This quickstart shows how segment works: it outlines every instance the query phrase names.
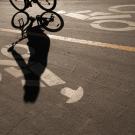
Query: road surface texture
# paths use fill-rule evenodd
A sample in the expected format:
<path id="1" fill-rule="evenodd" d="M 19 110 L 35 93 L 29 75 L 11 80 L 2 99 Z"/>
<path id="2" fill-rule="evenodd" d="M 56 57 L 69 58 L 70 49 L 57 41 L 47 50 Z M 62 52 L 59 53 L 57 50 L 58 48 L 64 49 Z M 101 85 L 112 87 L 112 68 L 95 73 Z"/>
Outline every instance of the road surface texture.
<path id="1" fill-rule="evenodd" d="M 7 51 L 9 45 L 20 37 L 20 32 L 11 26 L 11 20 L 13 16 L 17 11 L 12 6 L 8 0 L 0 0 L 0 12 L 1 16 L 0 21 L 0 135 L 135 135 L 135 0 L 79 0 L 58 0 L 57 7 L 53 10 L 61 15 L 64 21 L 64 26 L 62 30 L 58 32 L 51 32 L 45 31 L 41 34 L 46 38 L 36 37 L 23 40 L 15 48 L 15 50 L 12 54 Z M 35 47 L 37 62 L 33 67 L 30 62 L 30 52 L 29 44 Z M 32 17 L 43 12 L 35 3 L 32 7 L 26 10 Z M 32 71 L 24 70 L 29 66 Z M 45 53 L 44 58 L 40 55 Z M 35 74 L 32 73 L 33 69 Z"/>

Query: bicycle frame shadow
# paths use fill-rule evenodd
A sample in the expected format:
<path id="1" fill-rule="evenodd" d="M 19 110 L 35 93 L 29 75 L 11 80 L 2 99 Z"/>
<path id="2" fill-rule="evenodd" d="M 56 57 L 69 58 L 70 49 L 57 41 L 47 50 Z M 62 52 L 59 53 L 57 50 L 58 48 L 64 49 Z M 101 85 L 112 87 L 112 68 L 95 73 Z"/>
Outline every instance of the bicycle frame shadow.
<path id="1" fill-rule="evenodd" d="M 50 40 L 49 38 L 43 31 L 40 27 L 40 26 L 36 25 L 38 26 L 32 26 L 27 29 L 27 36 L 28 40 L 27 45 L 29 49 L 30 55 L 29 60 L 28 58 L 28 63 L 26 63 L 23 57 L 14 49 L 11 52 L 12 56 L 13 56 L 17 63 L 24 75 L 25 83 L 23 87 L 24 89 L 24 102 L 29 102 L 34 103 L 37 99 L 39 95 L 40 89 L 40 80 L 41 76 L 45 69 L 47 65 L 47 62 L 50 45 Z"/>

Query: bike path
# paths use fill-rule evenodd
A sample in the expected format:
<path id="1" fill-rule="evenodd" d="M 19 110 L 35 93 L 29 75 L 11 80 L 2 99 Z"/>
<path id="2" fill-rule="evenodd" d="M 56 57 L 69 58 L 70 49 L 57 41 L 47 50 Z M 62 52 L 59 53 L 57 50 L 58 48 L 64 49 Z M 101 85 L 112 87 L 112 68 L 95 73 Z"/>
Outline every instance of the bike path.
<path id="1" fill-rule="evenodd" d="M 105 48 L 89 46 L 78 43 L 63 41 L 57 39 L 51 39 L 51 45 L 49 53 L 47 69 L 52 72 L 46 72 L 53 77 L 46 78 L 47 80 L 56 78 L 63 81 L 63 83 L 58 85 L 50 86 L 46 83 L 43 82 L 44 86 L 40 88 L 40 92 L 37 101 L 33 104 L 27 104 L 23 102 L 23 98 L 24 92 L 22 83 L 23 75 L 16 79 L 12 73 L 6 71 L 16 71 L 17 74 L 20 67 L 14 66 L 14 60 L 0 53 L 1 60 L 11 60 L 12 62 L 8 63 L 9 61 L 0 66 L 1 77 L 0 88 L 0 109 L 1 107 L 0 116 L 1 123 L 0 126 L 0 134 L 5 135 L 3 134 L 19 135 L 17 134 L 28 135 L 32 134 L 49 135 L 55 134 L 62 135 L 60 134 L 71 135 L 87 135 L 91 134 L 95 135 L 99 134 L 104 135 L 134 134 L 134 87 L 135 89 L 134 80 L 134 71 L 135 67 L 134 63 L 135 54 L 131 52 Z M 0 32 L 0 50 L 13 41 L 16 40 L 19 35 L 20 34 L 7 32 Z M 71 90 L 77 90 L 81 86 L 83 89 L 83 97 L 78 102 L 72 103 L 66 103 L 71 95 L 73 94 Z M 73 34 L 72 38 L 87 40 L 91 39 L 78 34 Z M 62 30 L 57 36 L 62 36 L 71 38 L 71 31 L 68 32 L 68 36 L 66 32 L 61 34 Z M 61 94 L 61 89 L 67 87 L 69 88 L 70 93 L 64 92 L 65 95 Z M 18 48 L 21 54 L 26 54 L 26 49 Z M 22 44 L 26 44 L 27 40 L 21 43 Z M 12 68 L 10 64 L 13 62 Z M 56 81 L 52 80 L 51 83 Z"/>
<path id="2" fill-rule="evenodd" d="M 133 132 L 134 132 L 132 121 L 133 120 L 133 116 L 132 112 L 134 111 L 134 87 L 134 53 L 103 48 L 82 46 L 78 43 L 73 43 L 51 39 L 51 47 L 49 53 L 47 70 L 48 69 L 53 72 L 53 76 L 58 77 L 65 82 L 59 85 L 48 86 L 46 82 L 44 83 L 45 87 L 41 87 L 40 91 L 39 96 L 35 104 L 24 104 L 23 99 L 24 92 L 22 82 L 23 76 L 16 78 L 11 73 L 6 71 L 16 71 L 16 66 L 14 70 L 11 70 L 11 66 L 7 65 L 0 65 L 2 77 L 1 86 L 1 103 L 0 105 L 2 109 L 1 114 L 1 133 L 4 134 L 10 133 L 11 134 L 18 134 L 21 130 L 21 134 L 28 134 L 32 133 L 41 134 L 72 134 L 76 135 L 89 134 L 92 132 L 94 134 L 113 134 L 126 133 L 129 131 L 125 128 L 123 131 L 123 126 L 128 126 L 125 124 L 128 120 L 128 125 Z M 80 87 L 84 88 L 83 89 L 83 95 L 81 99 L 77 102 L 71 103 L 66 103 L 72 94 L 71 89 L 75 91 Z M 1 31 L 1 49 L 5 47 L 10 42 L 16 39 L 16 34 L 8 34 Z M 15 61 L 11 58 L 9 58 L 1 53 L 1 60 L 10 60 Z M 63 94 L 61 94 L 61 89 L 69 87 Z M 27 50 L 21 50 L 18 52 L 25 54 Z M 26 45 L 26 41 L 21 43 Z"/>

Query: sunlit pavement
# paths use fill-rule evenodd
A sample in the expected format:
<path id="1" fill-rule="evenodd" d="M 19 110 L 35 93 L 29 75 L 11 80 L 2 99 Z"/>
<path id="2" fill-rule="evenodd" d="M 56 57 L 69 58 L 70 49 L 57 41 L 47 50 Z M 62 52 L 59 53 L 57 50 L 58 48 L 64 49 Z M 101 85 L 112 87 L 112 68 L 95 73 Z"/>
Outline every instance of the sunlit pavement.
<path id="1" fill-rule="evenodd" d="M 15 41 L 20 37 L 20 32 L 11 26 L 11 21 L 12 17 L 17 11 L 12 7 L 8 1 L 2 0 L 0 3 L 1 14 L 0 25 L 0 47 L 1 51 L 0 58 L 0 135 L 81 135 L 135 135 L 135 115 L 134 117 L 135 109 L 134 105 L 135 99 L 135 46 L 135 4 L 134 0 L 127 1 L 119 0 L 115 1 L 111 0 L 106 1 L 102 0 L 75 0 L 71 1 L 67 0 L 59 0 L 55 11 L 59 13 L 64 20 L 64 27 L 61 31 L 52 33 L 45 31 L 45 32 L 50 40 L 50 47 L 48 57 L 48 64 L 41 77 L 39 94 L 36 101 L 31 103 L 24 102 L 24 90 L 25 76 L 13 57 L 7 50 L 9 44 Z M 15 49 L 25 59 L 26 63 L 29 57 L 29 53 L 27 45 L 28 40 L 21 41 Z M 33 8 L 28 9 L 27 12 L 31 15 L 40 14 L 44 11 L 34 4 Z M 36 65 L 37 70 L 41 66 Z"/>

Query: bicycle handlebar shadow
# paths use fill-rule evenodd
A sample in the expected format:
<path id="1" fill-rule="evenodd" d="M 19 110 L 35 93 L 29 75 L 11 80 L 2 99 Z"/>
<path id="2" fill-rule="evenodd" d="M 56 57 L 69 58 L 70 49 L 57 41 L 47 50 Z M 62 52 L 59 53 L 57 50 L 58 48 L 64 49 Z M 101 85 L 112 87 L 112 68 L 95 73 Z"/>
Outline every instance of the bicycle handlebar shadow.
<path id="1" fill-rule="evenodd" d="M 27 45 L 29 49 L 30 55 L 28 62 L 29 63 L 26 63 L 23 57 L 14 49 L 11 51 L 11 53 L 22 71 L 24 75 L 25 83 L 23 87 L 24 89 L 24 102 L 29 102 L 33 103 L 37 100 L 40 90 L 40 80 L 41 76 L 45 69 L 47 65 L 47 61 L 50 45 L 50 40 L 49 38 L 37 24 L 37 26 L 33 26 L 31 25 L 27 30 L 27 36 L 28 40 Z"/>

